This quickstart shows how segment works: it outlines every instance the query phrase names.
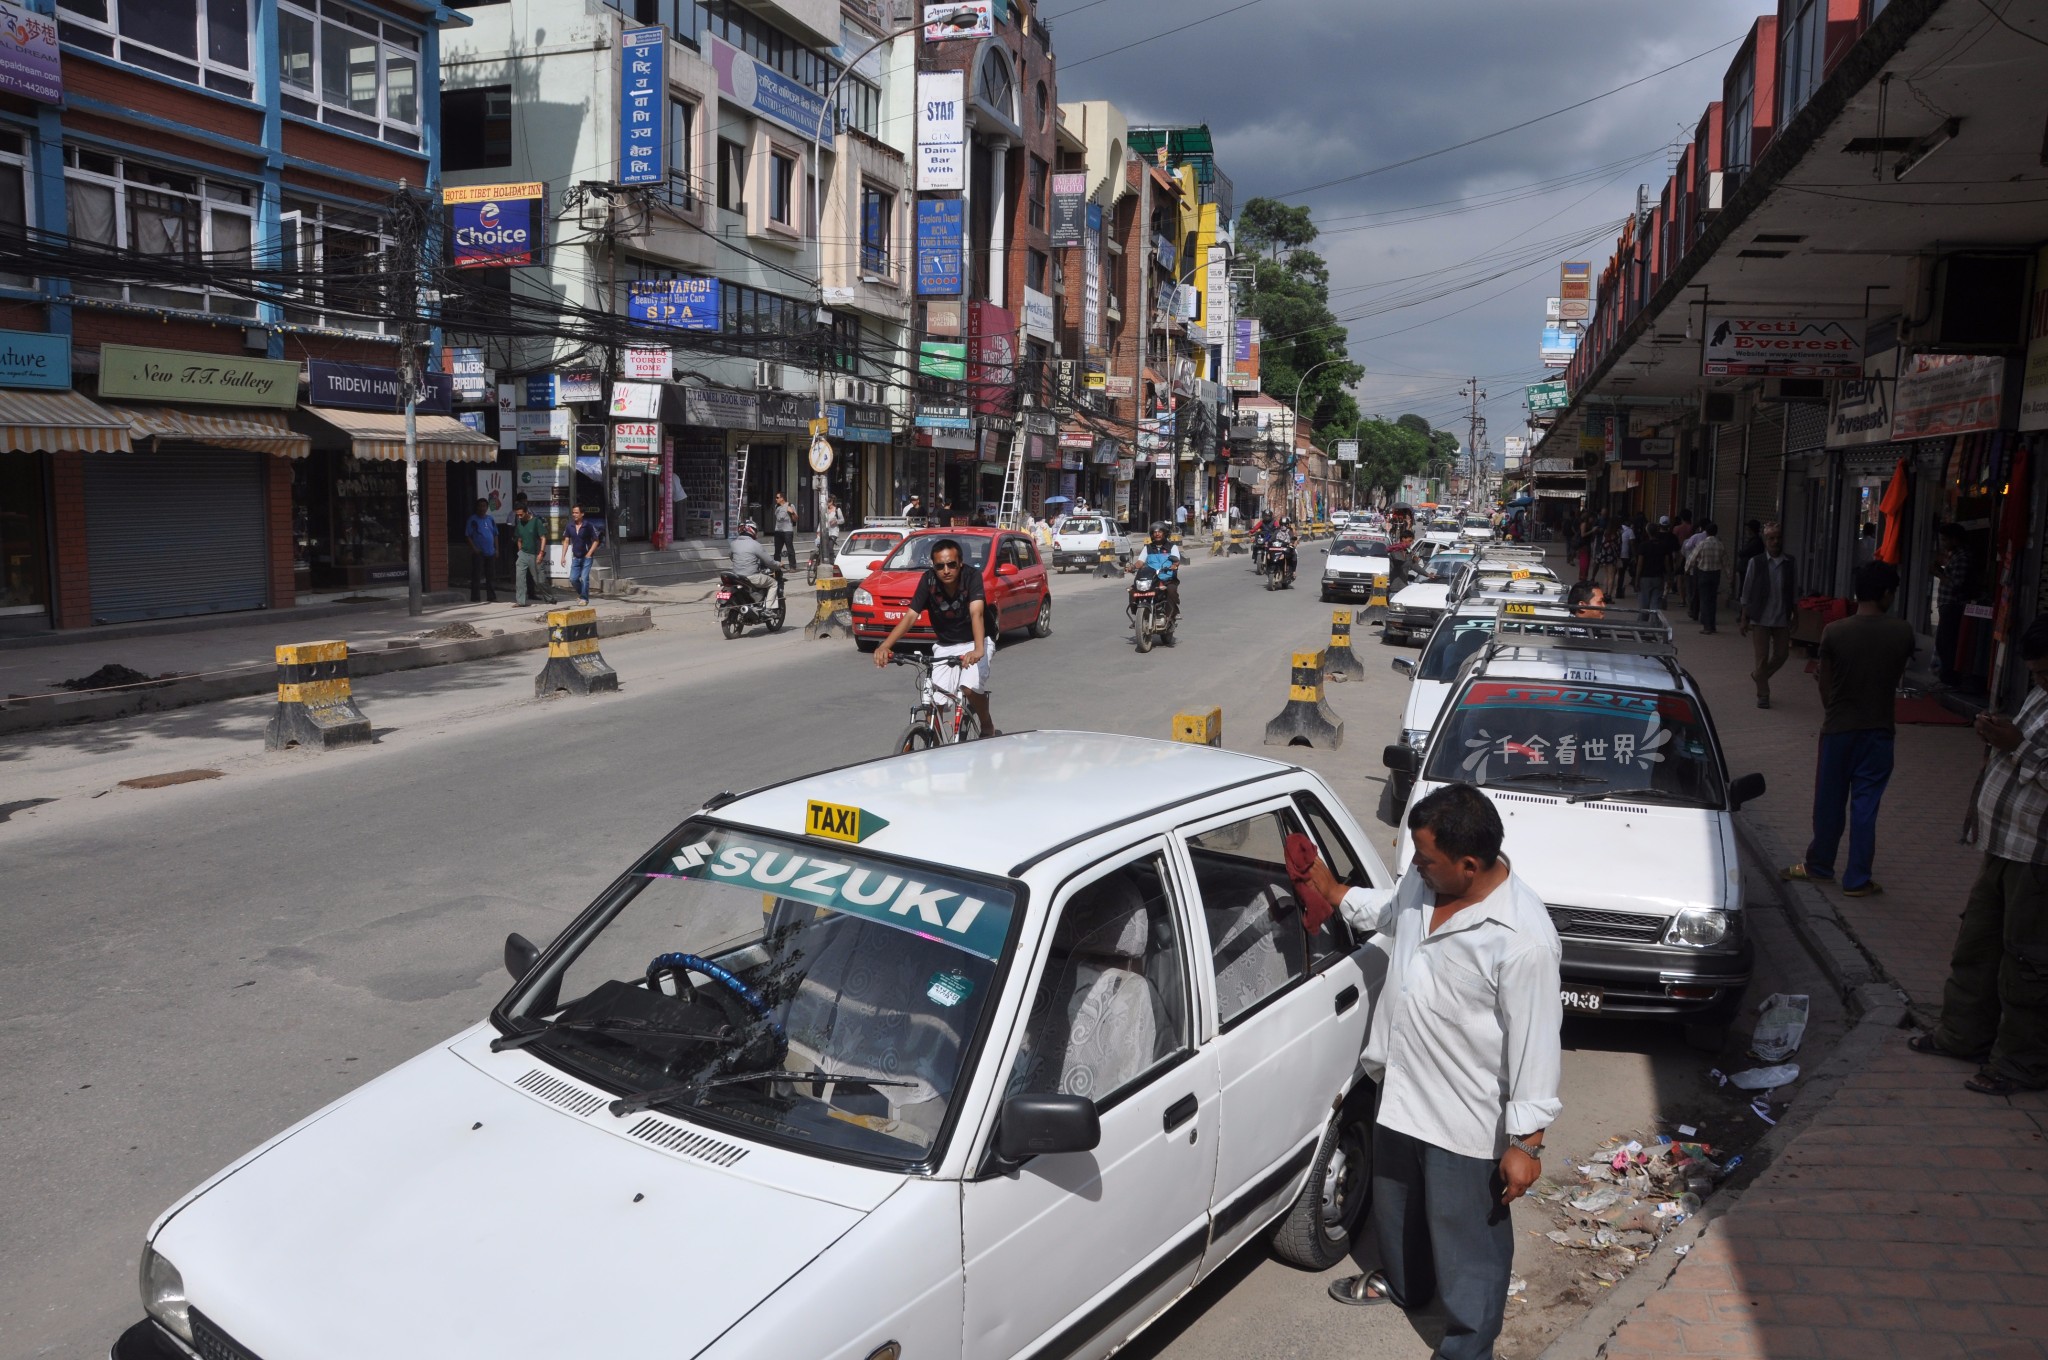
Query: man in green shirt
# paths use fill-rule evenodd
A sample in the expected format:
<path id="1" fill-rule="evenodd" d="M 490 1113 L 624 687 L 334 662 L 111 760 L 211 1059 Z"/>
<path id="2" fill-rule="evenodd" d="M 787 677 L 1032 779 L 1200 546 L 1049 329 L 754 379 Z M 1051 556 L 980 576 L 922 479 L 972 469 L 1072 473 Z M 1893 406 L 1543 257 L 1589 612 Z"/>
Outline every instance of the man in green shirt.
<path id="1" fill-rule="evenodd" d="M 539 564 L 544 563 L 547 538 L 543 523 L 531 515 L 528 504 L 522 499 L 516 503 L 513 533 L 517 546 L 515 581 L 515 604 L 523 608 L 527 603 L 529 573 L 545 570 Z M 554 598 L 545 578 L 535 574 L 536 594 L 553 604 Z"/>

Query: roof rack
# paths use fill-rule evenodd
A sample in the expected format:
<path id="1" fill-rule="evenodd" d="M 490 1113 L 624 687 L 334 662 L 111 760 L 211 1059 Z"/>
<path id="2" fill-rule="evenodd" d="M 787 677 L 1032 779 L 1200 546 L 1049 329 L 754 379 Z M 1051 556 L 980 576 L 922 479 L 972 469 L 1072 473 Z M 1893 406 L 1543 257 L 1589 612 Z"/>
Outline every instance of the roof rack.
<path id="1" fill-rule="evenodd" d="M 1489 658 L 1502 648 L 1521 646 L 1542 649 L 1616 653 L 1660 657 L 1675 656 L 1672 629 L 1660 611 L 1602 606 L 1595 612 L 1572 615 L 1569 628 L 1557 629 L 1555 617 L 1536 616 L 1533 606 L 1504 602 L 1497 613 L 1493 633 L 1487 648 Z"/>

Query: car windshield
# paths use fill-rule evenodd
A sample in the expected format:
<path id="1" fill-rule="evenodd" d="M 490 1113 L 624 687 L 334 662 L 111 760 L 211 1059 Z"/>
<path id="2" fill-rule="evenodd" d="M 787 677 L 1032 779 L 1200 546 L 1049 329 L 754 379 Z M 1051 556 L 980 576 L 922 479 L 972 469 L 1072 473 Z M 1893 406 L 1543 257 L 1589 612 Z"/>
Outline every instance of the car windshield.
<path id="1" fill-rule="evenodd" d="M 847 554 L 865 555 L 886 553 L 901 540 L 901 534 L 876 532 L 864 533 L 857 532 L 849 536 L 840 551 Z"/>
<path id="2" fill-rule="evenodd" d="M 1460 567 L 1471 559 L 1460 555 L 1437 553 L 1426 560 L 1417 572 L 1411 574 L 1411 580 L 1445 583 L 1450 581 Z"/>
<path id="3" fill-rule="evenodd" d="M 1062 523 L 1059 532 L 1063 535 L 1099 535 L 1106 532 L 1101 520 L 1089 518 L 1071 518 Z"/>
<path id="4" fill-rule="evenodd" d="M 1386 540 L 1360 537 L 1340 538 L 1331 546 L 1331 556 L 1385 557 L 1389 555 L 1389 546 Z"/>
<path id="5" fill-rule="evenodd" d="M 1491 524 L 1488 519 L 1481 517 L 1474 516 L 1465 518 L 1463 525 L 1467 528 L 1478 528 L 1491 529 Z"/>
<path id="6" fill-rule="evenodd" d="M 991 540 L 984 536 L 952 536 L 944 534 L 927 534 L 907 538 L 885 562 L 885 569 L 903 571 L 922 570 L 929 567 L 934 544 L 950 540 L 959 545 L 966 562 L 979 572 L 986 566 Z"/>
<path id="7" fill-rule="evenodd" d="M 827 1155 L 907 1165 L 930 1159 L 943 1136 L 983 1009 L 990 1003 L 1018 899 L 1010 887 L 936 866 L 888 861 L 824 841 L 799 841 L 693 822 L 636 866 L 570 939 L 567 952 L 524 985 L 506 1011 L 516 1035 L 548 1026 L 528 1047 L 622 1094 L 621 1100 Z"/>
<path id="8" fill-rule="evenodd" d="M 1453 617 L 1445 620 L 1433 631 L 1416 668 L 1416 679 L 1444 682 L 1453 681 L 1464 662 L 1481 648 L 1492 634 L 1495 619 L 1487 617 Z"/>
<path id="9" fill-rule="evenodd" d="M 1467 686 L 1443 721 L 1431 746 L 1425 777 L 1437 781 L 1532 787 L 1554 782 L 1561 791 L 1582 793 L 1602 783 L 1617 791 L 1651 790 L 1662 801 L 1714 807 L 1722 802 L 1720 775 L 1704 717 L 1693 699 L 1684 694 L 1582 684 L 1478 679 Z"/>

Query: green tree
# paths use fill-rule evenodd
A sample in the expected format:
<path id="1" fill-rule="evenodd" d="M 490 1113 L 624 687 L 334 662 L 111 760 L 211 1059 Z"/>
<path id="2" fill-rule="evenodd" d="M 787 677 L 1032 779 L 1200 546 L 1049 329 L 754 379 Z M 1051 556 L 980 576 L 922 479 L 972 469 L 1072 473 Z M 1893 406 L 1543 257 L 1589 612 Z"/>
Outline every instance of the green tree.
<path id="1" fill-rule="evenodd" d="M 1262 321 L 1262 390 L 1283 402 L 1294 403 L 1299 384 L 1301 415 L 1308 427 L 1326 437 L 1355 427 L 1361 414 L 1347 389 L 1364 377 L 1364 369 L 1347 358 L 1345 329 L 1328 306 L 1330 278 L 1327 262 L 1309 247 L 1319 236 L 1307 209 L 1257 197 L 1244 204 L 1238 218 L 1238 243 L 1253 257 L 1254 277 L 1242 314 Z"/>
<path id="2" fill-rule="evenodd" d="M 1308 208 L 1290 206 L 1273 199 L 1256 198 L 1246 202 L 1238 220 L 1238 240 L 1252 253 L 1265 253 L 1273 260 L 1309 245 L 1318 235 Z"/>

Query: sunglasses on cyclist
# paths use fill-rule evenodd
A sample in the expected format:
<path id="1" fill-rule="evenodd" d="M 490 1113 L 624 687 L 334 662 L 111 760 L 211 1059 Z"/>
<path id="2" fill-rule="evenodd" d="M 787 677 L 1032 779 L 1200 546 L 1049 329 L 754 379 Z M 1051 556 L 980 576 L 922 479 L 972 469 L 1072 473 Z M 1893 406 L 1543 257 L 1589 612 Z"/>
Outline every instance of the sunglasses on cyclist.
<path id="1" fill-rule="evenodd" d="M 945 561 L 936 561 L 932 563 L 934 570 L 943 572 L 960 570 L 962 564 L 959 560 Z"/>

